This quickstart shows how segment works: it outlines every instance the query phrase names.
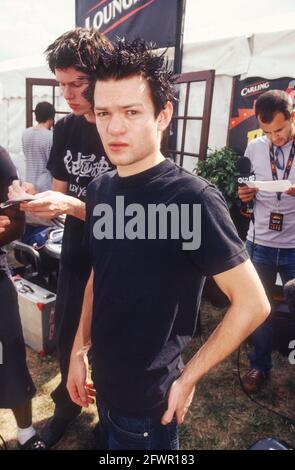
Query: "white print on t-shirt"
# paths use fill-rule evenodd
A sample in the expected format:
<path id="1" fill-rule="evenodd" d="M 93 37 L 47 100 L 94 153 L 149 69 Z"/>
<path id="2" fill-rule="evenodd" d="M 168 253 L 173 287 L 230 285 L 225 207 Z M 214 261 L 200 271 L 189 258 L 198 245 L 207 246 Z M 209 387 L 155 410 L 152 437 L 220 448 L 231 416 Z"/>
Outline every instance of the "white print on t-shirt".
<path id="1" fill-rule="evenodd" d="M 69 191 L 72 193 L 75 193 L 78 198 L 84 198 L 86 197 L 87 187 L 82 187 L 76 184 L 70 183 L 69 187 Z"/>
<path id="2" fill-rule="evenodd" d="M 77 160 L 73 161 L 73 156 L 70 150 L 67 150 L 66 156 L 64 158 L 65 167 L 68 173 L 74 176 L 77 176 L 76 181 L 78 182 L 80 177 L 84 177 L 93 178 L 109 170 L 110 168 L 109 164 L 103 155 L 98 162 L 95 154 L 87 155 L 83 155 L 78 151 Z"/>
<path id="3" fill-rule="evenodd" d="M 75 177 L 76 183 L 69 183 L 69 192 L 76 194 L 77 198 L 82 198 L 86 197 L 87 184 L 80 185 L 80 178 L 91 178 L 91 180 L 96 177 L 102 174 L 111 169 L 110 165 L 104 156 L 101 157 L 99 161 L 97 161 L 97 157 L 93 154 L 89 155 L 83 155 L 79 151 L 77 155 L 77 160 L 73 160 L 73 156 L 70 150 L 67 150 L 66 156 L 64 158 L 64 162 L 67 173 Z"/>

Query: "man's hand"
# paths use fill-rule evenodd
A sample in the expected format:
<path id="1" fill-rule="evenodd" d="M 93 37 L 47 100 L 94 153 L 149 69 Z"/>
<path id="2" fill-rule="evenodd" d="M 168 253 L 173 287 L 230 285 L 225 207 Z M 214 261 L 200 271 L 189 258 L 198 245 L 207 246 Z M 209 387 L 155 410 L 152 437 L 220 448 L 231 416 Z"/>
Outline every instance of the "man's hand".
<path id="1" fill-rule="evenodd" d="M 10 186 L 9 185 L 8 195 L 8 199 L 14 199 L 18 197 L 23 196 L 26 194 L 35 195 L 36 191 L 34 185 L 30 183 L 24 181 L 21 185 L 19 180 L 14 180 Z"/>
<path id="2" fill-rule="evenodd" d="M 0 215 L 0 233 L 3 233 L 6 229 L 6 228 L 10 223 L 10 219 L 6 216 Z"/>
<path id="3" fill-rule="evenodd" d="M 38 217 L 45 218 L 53 218 L 65 214 L 73 216 L 82 220 L 85 220 L 85 203 L 76 198 L 57 191 L 50 190 L 35 195 L 35 200 L 28 202 L 20 203 L 20 211 L 29 212 Z"/>
<path id="4" fill-rule="evenodd" d="M 89 404 L 94 403 L 94 398 L 96 394 L 93 388 L 93 384 L 87 382 L 88 370 L 88 363 L 87 354 L 77 353 L 76 354 L 72 353 L 69 370 L 67 382 L 67 389 L 72 401 L 78 405 L 82 407 L 88 407 Z"/>
<path id="5" fill-rule="evenodd" d="M 289 195 L 291 196 L 295 196 L 295 184 L 293 184 L 293 185 L 289 187 L 289 189 L 284 193 Z"/>
<path id="6" fill-rule="evenodd" d="M 238 196 L 240 200 L 244 203 L 247 203 L 253 200 L 256 194 L 259 190 L 256 188 L 251 188 L 246 185 L 244 186 L 239 186 L 238 191 Z"/>
<path id="7" fill-rule="evenodd" d="M 36 198 L 34 201 L 26 202 L 20 204 L 20 210 L 33 213 L 35 216 L 45 218 L 54 218 L 60 215 L 69 213 L 71 207 L 71 199 L 75 199 L 62 193 L 54 191 L 44 191 L 46 192 L 39 193 L 35 196 Z"/>
<path id="8" fill-rule="evenodd" d="M 191 404 L 195 390 L 195 386 L 189 383 L 185 383 L 183 375 L 175 381 L 172 384 L 169 391 L 168 402 L 168 408 L 162 417 L 161 424 L 166 425 L 170 423 L 175 414 L 178 426 L 184 422 L 184 418 Z"/>

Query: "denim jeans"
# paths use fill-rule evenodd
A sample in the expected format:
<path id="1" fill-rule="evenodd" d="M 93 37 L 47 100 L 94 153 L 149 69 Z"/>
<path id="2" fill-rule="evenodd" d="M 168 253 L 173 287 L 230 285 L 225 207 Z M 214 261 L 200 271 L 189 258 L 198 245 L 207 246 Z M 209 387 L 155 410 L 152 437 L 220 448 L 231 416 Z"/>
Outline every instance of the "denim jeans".
<path id="1" fill-rule="evenodd" d="M 160 423 L 159 419 L 145 418 L 138 419 L 120 416 L 105 407 L 103 403 L 98 402 L 99 420 L 99 434 L 98 438 L 99 444 L 99 450 L 179 450 L 178 429 L 175 417 L 171 423 L 165 426 Z"/>
<path id="2" fill-rule="evenodd" d="M 247 240 L 246 247 L 259 276 L 271 304 L 272 304 L 272 292 L 275 284 L 277 273 L 279 273 L 284 284 L 295 277 L 295 249 L 277 248 L 273 248 L 255 244 Z M 251 337 L 253 342 L 254 350 L 249 356 L 251 368 L 254 368 L 266 372 L 270 370 L 272 366 L 271 354 L 272 348 L 272 332 L 271 317 L 269 316 L 265 322 L 255 330 Z"/>

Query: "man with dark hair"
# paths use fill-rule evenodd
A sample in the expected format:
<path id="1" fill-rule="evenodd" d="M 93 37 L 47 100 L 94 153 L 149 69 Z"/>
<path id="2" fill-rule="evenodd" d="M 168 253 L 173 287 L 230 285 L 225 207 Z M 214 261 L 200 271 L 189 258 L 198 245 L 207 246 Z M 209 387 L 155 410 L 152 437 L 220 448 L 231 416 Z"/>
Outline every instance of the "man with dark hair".
<path id="1" fill-rule="evenodd" d="M 52 133 L 51 129 L 54 122 L 55 110 L 52 104 L 46 101 L 36 104 L 35 113 L 37 124 L 35 126 L 25 129 L 22 135 L 22 144 L 26 162 L 26 182 L 33 184 L 36 191 L 39 192 L 46 191 L 52 188 L 52 178 L 51 174 L 47 168 L 47 165 L 52 145 Z"/>
<path id="2" fill-rule="evenodd" d="M 144 42 L 137 41 L 130 43 L 120 41 L 113 52 L 104 56 L 104 65 L 100 65 L 95 90 L 95 111 L 97 127 L 108 155 L 117 170 L 102 175 L 90 184 L 87 191 L 85 239 L 94 269 L 86 287 L 81 318 L 72 353 L 67 386 L 73 401 L 82 407 L 93 401 L 94 389 L 87 382 L 87 352 L 91 338 L 93 378 L 100 418 L 100 426 L 106 448 L 111 450 L 158 449 L 178 449 L 177 425 L 182 423 L 193 396 L 195 385 L 208 370 L 231 353 L 250 332 L 265 319 L 269 312 L 269 305 L 262 286 L 230 219 L 224 199 L 212 185 L 164 158 L 160 151 L 161 135 L 168 126 L 172 116 L 173 88 L 171 84 L 171 74 L 165 66 L 163 57 L 155 55 Z M 200 351 L 184 366 L 180 355 L 194 333 L 202 289 L 206 275 L 212 276 L 231 301 L 231 306 L 223 320 Z"/>
<path id="3" fill-rule="evenodd" d="M 24 224 L 24 215 L 15 208 L 0 210 L 0 296 L 1 302 L 0 325 L 0 342 L 1 346 L 0 369 L 0 408 L 11 408 L 17 424 L 17 438 L 20 450 L 45 450 L 45 445 L 32 425 L 32 398 L 35 394 L 36 390 L 26 364 L 26 354 L 18 306 L 17 293 L 13 284 L 7 262 L 6 255 L 2 247 L 21 236 Z M 6 150 L 0 146 L 0 203 L 7 200 L 8 188 L 12 181 L 17 177 L 15 168 Z"/>
<path id="4" fill-rule="evenodd" d="M 94 73 L 101 53 L 112 49 L 111 44 L 94 29 L 77 28 L 64 34 L 54 41 L 46 50 L 48 64 L 60 85 L 63 95 L 73 112 L 57 122 L 54 128 L 53 141 L 48 167 L 53 177 L 53 191 L 42 193 L 30 204 L 21 204 L 21 209 L 28 211 L 39 217 L 55 217 L 61 214 L 67 214 L 64 232 L 56 304 L 56 319 L 61 376 L 61 382 L 51 395 L 56 405 L 53 418 L 48 422 L 43 431 L 42 436 L 49 447 L 54 446 L 60 439 L 70 421 L 80 413 L 80 407 L 72 403 L 66 388 L 66 383 L 71 349 L 79 321 L 85 286 L 90 272 L 90 266 L 82 246 L 85 212 L 85 201 L 87 185 L 97 176 L 113 168 L 106 155 L 96 128 L 92 101 Z M 17 195 L 17 189 L 11 195 Z"/>
<path id="5" fill-rule="evenodd" d="M 53 126 L 55 114 L 55 110 L 52 104 L 48 102 L 44 101 L 45 102 L 40 102 L 36 105 L 35 109 L 35 113 L 36 121 L 39 123 L 44 123 L 48 121 L 49 120 L 51 120 L 51 124 L 50 128 Z"/>
<path id="6" fill-rule="evenodd" d="M 276 114 L 280 113 L 284 116 L 285 120 L 290 120 L 293 115 L 293 102 L 290 96 L 285 92 L 281 90 L 270 90 L 260 95 L 255 104 L 255 115 L 258 120 L 259 124 L 264 123 L 268 124 L 272 122 Z"/>
<path id="7" fill-rule="evenodd" d="M 287 179 L 291 181 L 292 185 L 289 190 L 284 193 L 272 193 L 253 189 L 246 186 L 239 188 L 239 198 L 245 203 L 254 202 L 254 219 L 250 224 L 246 244 L 248 252 L 271 301 L 277 275 L 279 273 L 284 284 L 295 276 L 295 206 L 294 199 L 290 196 L 295 196 L 295 165 L 293 161 L 295 154 L 293 101 L 286 92 L 278 90 L 272 90 L 264 93 L 256 100 L 255 111 L 259 126 L 264 131 L 264 136 L 257 138 L 250 142 L 244 154 L 251 160 L 254 172 L 257 180 L 278 180 Z M 271 354 L 272 348 L 272 336 L 271 319 L 269 318 L 252 335 L 254 350 L 249 356 L 250 362 L 250 368 L 243 379 L 244 388 L 250 393 L 255 393 L 265 384 L 272 366 Z"/>

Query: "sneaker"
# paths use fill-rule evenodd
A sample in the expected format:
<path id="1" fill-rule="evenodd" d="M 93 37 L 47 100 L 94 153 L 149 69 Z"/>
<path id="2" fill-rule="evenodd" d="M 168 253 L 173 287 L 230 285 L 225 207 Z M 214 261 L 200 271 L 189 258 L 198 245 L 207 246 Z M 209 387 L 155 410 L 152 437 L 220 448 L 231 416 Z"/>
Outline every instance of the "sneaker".
<path id="1" fill-rule="evenodd" d="M 48 449 L 53 447 L 58 444 L 65 432 L 70 423 L 80 414 L 80 409 L 76 410 L 76 409 L 69 412 L 68 410 L 61 413 L 61 410 L 57 413 L 54 414 L 52 418 L 47 421 L 41 432 L 42 439 L 43 439 Z"/>
<path id="2" fill-rule="evenodd" d="M 20 450 L 46 450 L 46 448 L 47 448 L 45 443 L 40 437 L 38 434 L 36 434 L 33 436 L 27 441 L 22 445 L 19 442 L 18 446 Z"/>
<path id="3" fill-rule="evenodd" d="M 250 394 L 258 392 L 265 383 L 267 381 L 269 374 L 266 372 L 261 371 L 253 368 L 246 373 L 242 380 L 243 386 L 246 392 Z"/>

